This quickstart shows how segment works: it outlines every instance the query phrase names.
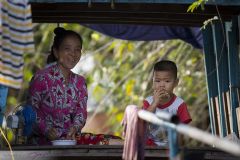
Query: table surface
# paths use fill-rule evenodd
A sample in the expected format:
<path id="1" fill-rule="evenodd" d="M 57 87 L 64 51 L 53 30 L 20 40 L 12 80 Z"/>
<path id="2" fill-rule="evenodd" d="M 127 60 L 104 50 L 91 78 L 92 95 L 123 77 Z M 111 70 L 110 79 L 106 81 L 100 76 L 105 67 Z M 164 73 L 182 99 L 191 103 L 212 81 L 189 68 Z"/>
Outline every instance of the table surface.
<path id="1" fill-rule="evenodd" d="M 14 159 L 17 160 L 53 160 L 51 159 L 58 160 L 69 160 L 67 159 L 76 160 L 78 159 L 83 160 L 121 160 L 122 153 L 123 147 L 122 145 L 85 145 L 63 146 L 29 146 L 18 145 L 12 146 Z M 239 157 L 235 157 L 211 147 L 206 147 L 202 148 L 182 148 L 181 150 L 183 154 L 184 159 L 194 159 L 198 158 L 198 160 L 223 160 L 225 156 L 225 158 L 229 160 L 239 160 Z M 167 147 L 145 147 L 145 159 L 154 160 L 156 159 L 167 160 L 169 151 Z M 0 152 L 0 159 L 7 160 L 12 160 L 11 152 L 7 149 L 2 149 Z"/>

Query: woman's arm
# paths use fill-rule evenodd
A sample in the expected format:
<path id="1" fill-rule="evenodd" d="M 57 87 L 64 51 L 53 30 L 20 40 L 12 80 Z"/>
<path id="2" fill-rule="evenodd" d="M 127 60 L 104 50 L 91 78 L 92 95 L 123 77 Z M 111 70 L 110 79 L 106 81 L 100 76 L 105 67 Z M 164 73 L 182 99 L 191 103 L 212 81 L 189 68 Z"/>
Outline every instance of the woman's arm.
<path id="1" fill-rule="evenodd" d="M 80 100 L 77 106 L 76 107 L 76 114 L 74 118 L 74 126 L 76 127 L 77 131 L 80 131 L 84 126 L 86 122 L 87 116 L 87 103 L 88 97 L 87 86 L 85 82 L 85 80 L 82 81 L 84 82 L 80 84 L 83 86 L 79 87 L 81 86 L 77 87 L 82 89 L 79 90 L 82 92 L 81 95 L 79 93 L 79 96 L 82 96 L 78 98 L 80 99 L 78 100 Z"/>
<path id="2" fill-rule="evenodd" d="M 37 122 L 38 128 L 40 132 L 40 134 L 45 135 L 45 134 L 47 131 L 47 127 L 45 121 L 46 116 L 41 106 L 43 99 L 44 94 L 47 92 L 47 82 L 44 76 L 39 74 L 36 74 L 32 79 L 30 83 L 29 90 L 29 100 L 33 108 L 36 112 L 37 116 Z"/>

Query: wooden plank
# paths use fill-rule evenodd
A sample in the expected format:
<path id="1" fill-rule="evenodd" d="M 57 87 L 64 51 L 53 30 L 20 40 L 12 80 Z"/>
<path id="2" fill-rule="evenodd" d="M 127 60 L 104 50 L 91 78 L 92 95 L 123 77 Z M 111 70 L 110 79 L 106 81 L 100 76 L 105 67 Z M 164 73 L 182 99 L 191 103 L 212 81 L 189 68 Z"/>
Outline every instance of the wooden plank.
<path id="1" fill-rule="evenodd" d="M 186 149 L 186 151 L 182 153 L 184 154 L 183 158 L 185 160 L 239 160 L 239 157 L 235 157 L 230 155 L 228 155 L 225 153 L 220 151 L 220 152 L 209 147 L 194 147 L 196 148 Z"/>
<path id="2" fill-rule="evenodd" d="M 212 124 L 213 122 L 212 126 L 214 127 L 213 130 L 214 128 L 214 133 L 211 134 L 218 135 L 219 135 L 219 126 L 217 114 L 217 107 L 216 109 L 217 106 L 216 105 L 215 98 L 211 98 L 210 101 L 211 109 L 212 113 L 211 117 L 212 115 Z"/>
<path id="3" fill-rule="evenodd" d="M 213 38 L 212 27 L 209 25 L 207 25 L 205 29 L 204 29 L 202 33 L 203 35 L 204 53 L 204 57 L 205 69 L 207 85 L 208 95 L 209 112 L 211 128 L 211 131 L 213 135 L 219 135 L 219 131 L 217 126 L 217 118 L 216 111 L 215 107 L 214 98 L 218 94 L 217 85 L 216 67 L 216 63 L 215 59 L 213 43 Z"/>
<path id="4" fill-rule="evenodd" d="M 219 134 L 217 135 L 221 136 L 221 124 L 220 109 L 219 104 L 218 97 L 215 97 L 214 99 L 216 114 L 216 120 L 217 118 L 216 128 L 218 128 L 218 129 L 219 133 L 218 131 Z"/>
<path id="5" fill-rule="evenodd" d="M 238 94 L 237 96 L 237 91 L 239 87 L 240 82 L 239 73 L 239 53 L 238 42 L 239 44 L 238 35 L 239 30 L 238 25 L 238 19 L 237 17 L 233 17 L 233 19 L 229 22 L 227 22 L 225 23 L 226 27 L 226 37 L 228 53 L 228 57 L 229 75 L 228 73 L 229 79 L 230 96 L 231 104 L 230 108 L 231 114 L 231 132 L 237 133 L 235 134 L 238 135 L 237 123 L 236 114 L 236 109 L 239 105 Z"/>
<path id="6" fill-rule="evenodd" d="M 240 107 L 239 107 L 237 108 L 236 109 L 237 120 L 238 130 L 238 137 L 240 137 Z"/>
<path id="7" fill-rule="evenodd" d="M 231 94 L 230 93 L 231 91 L 230 90 L 226 93 L 227 97 L 227 110 L 228 112 L 227 113 L 229 117 L 229 128 L 230 126 L 229 134 L 231 134 L 234 130 L 234 128 L 232 124 L 233 124 L 233 119 L 232 110 L 231 103 L 232 105 L 231 100 Z"/>
<path id="8" fill-rule="evenodd" d="M 79 159 L 84 160 L 121 160 L 122 152 L 122 146 L 96 145 L 79 145 L 75 146 L 18 146 L 13 146 L 15 160 L 20 160 L 48 160 L 52 159 L 57 160 L 64 160 L 68 159 L 75 160 Z M 193 148 L 181 148 L 182 153 L 185 160 L 189 159 L 214 160 L 222 159 L 233 160 L 238 160 L 239 158 L 226 153 L 211 147 L 197 147 Z M 168 153 L 168 148 L 164 147 L 146 147 L 145 152 L 145 160 L 169 160 Z M 0 159 L 9 160 L 11 159 L 10 151 L 5 150 L 0 150 Z"/>
<path id="9" fill-rule="evenodd" d="M 225 115 L 224 113 L 226 123 L 227 135 L 230 134 L 231 134 L 231 125 L 230 127 L 231 122 L 230 122 L 232 118 L 231 114 L 230 101 L 229 96 L 230 98 L 229 93 L 229 91 L 225 92 L 222 93 L 222 94 L 224 105 Z"/>
<path id="10" fill-rule="evenodd" d="M 213 114 L 215 125 L 215 134 L 219 136 L 220 136 L 220 118 L 218 106 L 218 102 L 217 97 L 213 97 L 215 98 L 211 98 L 211 102 L 213 109 Z"/>
<path id="11" fill-rule="evenodd" d="M 19 160 L 17 159 L 20 157 L 25 160 L 33 160 L 31 159 L 40 160 L 45 159 L 64 160 L 69 159 L 73 160 L 77 159 L 86 160 L 121 160 L 122 155 L 123 147 L 122 145 L 86 145 L 64 146 L 22 146 L 18 145 L 20 146 L 13 146 L 14 154 L 15 159 Z M 168 148 L 164 147 L 146 147 L 145 152 L 145 159 L 148 160 L 152 160 L 161 158 L 163 160 L 168 160 Z M 2 159 L 1 156 L 5 159 L 10 158 L 9 150 L 4 152 L 0 152 L 0 159 Z"/>

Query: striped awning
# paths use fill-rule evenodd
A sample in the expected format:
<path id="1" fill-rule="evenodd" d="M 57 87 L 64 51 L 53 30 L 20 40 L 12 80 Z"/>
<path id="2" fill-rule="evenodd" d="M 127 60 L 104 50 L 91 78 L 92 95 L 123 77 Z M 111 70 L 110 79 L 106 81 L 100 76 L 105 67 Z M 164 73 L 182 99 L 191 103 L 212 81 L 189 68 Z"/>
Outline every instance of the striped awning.
<path id="1" fill-rule="evenodd" d="M 33 25 L 32 27 L 31 10 L 30 6 L 27 0 L 16 1 L 18 0 L 2 0 L 0 5 L 1 9 L 0 24 L 0 84 L 3 85 L 15 88 L 20 88 L 22 83 L 23 75 L 23 68 L 24 64 L 23 55 L 25 53 L 33 52 L 34 50 L 33 31 L 32 33 Z"/>

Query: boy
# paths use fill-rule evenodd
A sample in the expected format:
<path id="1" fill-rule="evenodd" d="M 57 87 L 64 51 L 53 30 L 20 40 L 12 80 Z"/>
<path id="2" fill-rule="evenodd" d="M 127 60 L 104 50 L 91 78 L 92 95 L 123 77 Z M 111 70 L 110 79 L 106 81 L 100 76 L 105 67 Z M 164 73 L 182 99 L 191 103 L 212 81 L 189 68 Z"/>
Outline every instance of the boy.
<path id="1" fill-rule="evenodd" d="M 187 107 L 187 106 L 182 99 L 176 96 L 173 92 L 174 88 L 178 85 L 177 71 L 177 67 L 175 63 L 171 61 L 167 60 L 163 60 L 158 62 L 154 65 L 153 78 L 153 95 L 146 98 L 143 102 L 143 109 L 145 109 L 151 112 L 156 113 L 160 111 L 164 111 L 173 114 L 177 115 L 182 123 L 188 123 L 192 120 L 188 112 Z M 149 124 L 147 141 L 147 145 L 151 145 L 166 146 L 167 142 L 166 129 L 163 127 L 151 124 Z"/>

